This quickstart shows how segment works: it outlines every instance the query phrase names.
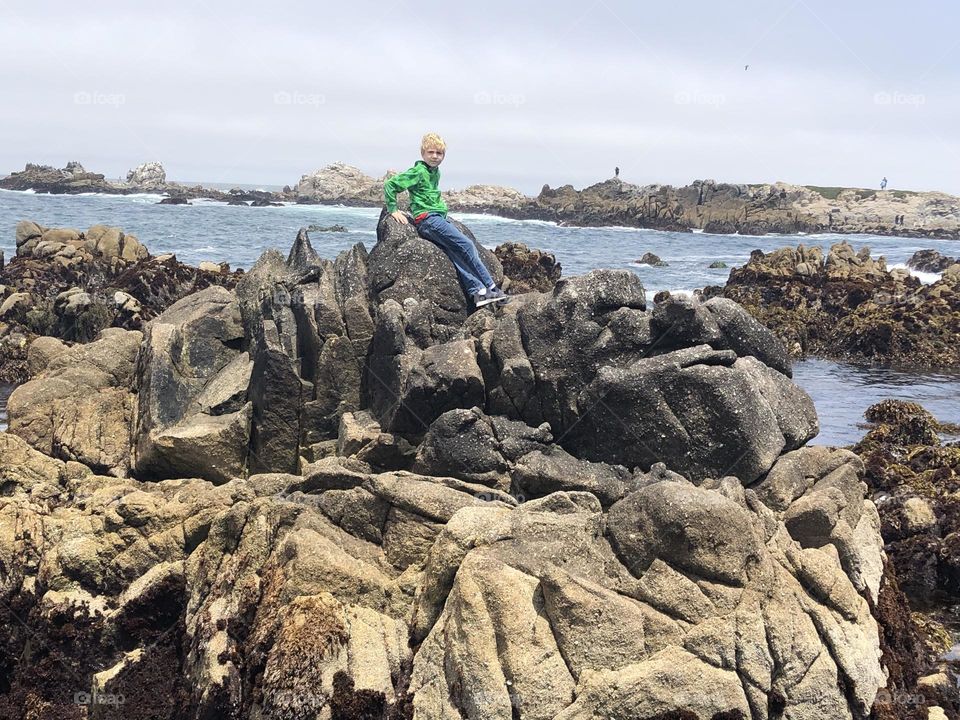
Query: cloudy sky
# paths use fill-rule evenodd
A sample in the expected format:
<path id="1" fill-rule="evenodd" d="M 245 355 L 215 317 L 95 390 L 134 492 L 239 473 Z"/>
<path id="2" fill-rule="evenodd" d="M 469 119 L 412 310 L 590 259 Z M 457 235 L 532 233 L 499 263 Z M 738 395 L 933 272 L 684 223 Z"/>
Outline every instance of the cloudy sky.
<path id="1" fill-rule="evenodd" d="M 303 174 L 340 159 L 374 175 L 413 164 L 423 132 L 435 129 L 449 142 L 443 182 L 448 189 L 475 183 L 507 184 L 535 194 L 543 184 L 584 186 L 612 176 L 615 164 L 630 182 L 685 184 L 700 177 L 733 182 L 785 182 L 872 187 L 885 175 L 892 187 L 960 193 L 960 9 L 951 1 L 736 0 L 732 2 L 639 3 L 626 0 L 438 2 L 427 0 L 262 3 L 170 0 L 149 6 L 109 0 L 95 3 L 0 0 L 0 174 L 34 161 L 61 166 L 72 159 L 115 178 L 144 160 L 162 160 L 170 179 L 291 185 Z"/>

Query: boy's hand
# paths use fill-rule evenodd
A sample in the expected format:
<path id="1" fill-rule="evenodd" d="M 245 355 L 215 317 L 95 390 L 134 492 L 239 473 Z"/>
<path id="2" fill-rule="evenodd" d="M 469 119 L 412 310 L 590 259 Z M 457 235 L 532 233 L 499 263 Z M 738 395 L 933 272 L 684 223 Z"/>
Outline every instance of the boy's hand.
<path id="1" fill-rule="evenodd" d="M 392 213 L 391 212 L 391 216 L 400 223 L 405 225 L 410 224 L 404 212 L 398 210 Z"/>

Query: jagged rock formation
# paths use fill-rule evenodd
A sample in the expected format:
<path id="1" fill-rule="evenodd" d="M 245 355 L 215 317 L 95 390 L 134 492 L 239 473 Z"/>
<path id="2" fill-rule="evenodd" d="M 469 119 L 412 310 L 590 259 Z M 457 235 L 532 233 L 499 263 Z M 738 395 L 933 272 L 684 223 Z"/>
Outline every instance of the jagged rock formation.
<path id="1" fill-rule="evenodd" d="M 540 292 L 549 292 L 560 279 L 562 270 L 554 255 L 536 249 L 532 250 L 522 243 L 511 242 L 498 245 L 493 252 L 502 265 L 505 278 L 503 289 L 510 294 L 520 294 L 533 291 Z"/>
<path id="2" fill-rule="evenodd" d="M 807 187 L 782 183 L 753 185 L 718 183 L 712 180 L 698 180 L 683 188 L 664 185 L 636 186 L 614 178 L 577 191 L 570 184 L 555 189 L 545 186 L 539 195 L 515 211 L 506 207 L 502 213 L 512 217 L 552 220 L 566 224 L 591 226 L 622 225 L 682 231 L 697 227 L 707 232 L 752 234 L 814 232 L 861 233 L 960 238 L 960 199 L 945 194 Z M 903 224 L 896 224 L 895 217 L 904 215 Z"/>
<path id="3" fill-rule="evenodd" d="M 149 190 L 162 189 L 166 184 L 166 173 L 161 163 L 157 162 L 146 162 L 129 171 L 126 177 L 126 182 L 133 187 L 145 190 Z"/>
<path id="4" fill-rule="evenodd" d="M 62 170 L 50 166 L 27 163 L 23 171 L 15 172 L 0 180 L 0 188 L 11 190 L 30 190 L 60 194 L 74 194 L 90 192 L 112 193 L 116 190 L 114 184 L 106 180 L 103 174 L 87 172 L 79 162 L 69 162 Z"/>
<path id="5" fill-rule="evenodd" d="M 848 451 L 803 447 L 818 430 L 812 403 L 790 380 L 790 357 L 773 335 L 730 300 L 674 299 L 648 311 L 643 287 L 632 272 L 598 271 L 469 315 L 453 267 L 439 250 L 384 214 L 372 252 L 358 245 L 332 261 L 319 258 L 301 232 L 287 259 L 268 251 L 232 291 L 214 286 L 179 300 L 138 333 L 112 330 L 80 352 L 45 342 L 32 352 L 39 375 L 11 397 L 11 434 L 0 434 L 4 491 L 0 496 L 0 607 L 28 621 L 0 623 L 8 679 L 0 705 L 80 717 L 63 685 L 98 698 L 137 698 L 150 715 L 183 718 L 611 718 L 863 718 L 886 683 L 880 630 L 871 610 L 885 597 L 878 511 L 864 496 L 862 463 Z M 85 430 L 77 414 L 53 413 L 56 382 L 72 382 L 75 406 L 107 394 L 129 415 L 129 433 Z M 130 478 L 122 471 L 103 435 L 130 439 Z M 495 278 L 502 274 L 495 256 L 481 251 Z M 73 382 L 90 364 L 104 374 Z"/>
<path id="6" fill-rule="evenodd" d="M 124 233 L 120 228 L 96 225 L 84 231 L 64 228 L 47 228 L 25 219 L 16 226 L 17 255 L 0 268 L 0 378 L 8 382 L 22 382 L 29 377 L 26 366 L 26 348 L 35 336 L 52 336 L 68 341 L 90 342 L 103 328 L 114 327 L 137 330 L 180 298 L 211 285 L 234 286 L 243 273 L 218 266 L 204 270 L 179 263 L 174 255 L 153 257 L 135 235 Z"/>
<path id="7" fill-rule="evenodd" d="M 746 266 L 732 269 L 725 288 L 706 288 L 705 296 L 720 294 L 734 300 L 782 338 L 795 355 L 811 354 L 841 359 L 875 361 L 913 366 L 960 367 L 960 347 L 955 340 L 960 334 L 960 264 L 944 269 L 941 280 L 926 286 L 903 269 L 888 270 L 883 258 L 872 259 L 868 247 L 856 252 L 845 242 L 833 245 L 825 259 L 819 247 L 785 247 L 768 254 L 755 250 Z"/>
<path id="8" fill-rule="evenodd" d="M 379 181 L 366 175 L 357 168 L 341 162 L 336 162 L 312 173 L 303 175 L 293 190 L 299 202 L 347 203 L 363 206 L 376 206 L 383 204 L 383 182 L 393 173 L 388 173 Z"/>
<path id="9" fill-rule="evenodd" d="M 935 250 L 917 250 L 906 263 L 908 267 L 920 271 L 937 273 L 941 273 L 951 266 L 960 262 L 957 258 L 945 256 Z"/>
<path id="10" fill-rule="evenodd" d="M 277 193 L 259 190 L 244 190 L 236 188 L 226 192 L 197 185 L 188 185 L 166 180 L 165 170 L 159 162 L 144 163 L 128 172 L 126 181 L 121 180 L 113 181 L 105 179 L 104 174 L 87 172 L 79 162 L 71 162 L 63 169 L 27 163 L 23 171 L 15 172 L 0 179 L 0 189 L 25 191 L 30 190 L 40 193 L 62 194 L 99 193 L 123 195 L 148 191 L 167 194 L 168 204 L 186 204 L 189 199 L 198 198 L 212 199 L 239 205 L 265 206 L 296 200 L 291 192 Z"/>
<path id="11" fill-rule="evenodd" d="M 918 641 L 896 649 L 902 668 L 898 684 L 903 697 L 923 697 L 953 713 L 960 711 L 960 700 L 956 683 L 950 680 L 955 673 L 951 663 L 944 660 L 944 654 L 952 650 L 952 610 L 960 596 L 960 570 L 957 563 L 957 544 L 960 539 L 960 527 L 956 492 L 960 485 L 960 448 L 956 440 L 946 441 L 943 436 L 960 436 L 960 427 L 942 424 L 917 404 L 887 399 L 869 408 L 865 414 L 871 429 L 854 448 L 866 466 L 864 477 L 878 508 L 885 551 L 909 603 L 904 603 L 914 616 L 907 615 L 903 623 L 917 626 Z"/>

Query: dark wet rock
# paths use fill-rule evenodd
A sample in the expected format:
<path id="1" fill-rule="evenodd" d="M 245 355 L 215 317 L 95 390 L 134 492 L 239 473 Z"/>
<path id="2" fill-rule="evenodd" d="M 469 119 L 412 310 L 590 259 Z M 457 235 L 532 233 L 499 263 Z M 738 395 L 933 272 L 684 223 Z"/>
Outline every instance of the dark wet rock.
<path id="1" fill-rule="evenodd" d="M 721 261 L 713 261 L 708 267 L 711 269 L 724 269 L 729 267 L 725 262 Z"/>
<path id="2" fill-rule="evenodd" d="M 23 171 L 15 172 L 0 180 L 0 188 L 11 190 L 32 190 L 36 192 L 67 194 L 74 194 L 92 192 L 112 193 L 115 186 L 105 179 L 103 174 L 87 172 L 78 162 L 69 162 L 62 170 L 50 166 L 27 163 Z"/>
<path id="3" fill-rule="evenodd" d="M 895 567 L 903 590 L 916 606 L 937 608 L 955 604 L 960 596 L 960 569 L 954 551 L 960 531 L 960 506 L 953 496 L 956 489 L 960 489 L 960 449 L 942 442 L 939 435 L 945 428 L 931 415 L 916 403 L 888 400 L 871 407 L 866 414 L 872 428 L 854 449 L 863 460 L 866 470 L 865 479 L 872 491 L 880 493 L 878 501 L 883 536 L 887 553 Z"/>
<path id="4" fill-rule="evenodd" d="M 189 205 L 193 204 L 185 197 L 179 196 L 173 196 L 161 199 L 157 204 L 162 205 Z"/>
<path id="5" fill-rule="evenodd" d="M 510 242 L 497 246 L 494 253 L 502 265 L 504 276 L 509 279 L 509 284 L 505 283 L 508 294 L 521 294 L 527 292 L 549 292 L 560 279 L 562 270 L 554 255 L 536 249 L 532 250 L 522 243 Z"/>
<path id="6" fill-rule="evenodd" d="M 737 359 L 735 352 L 713 350 L 706 345 L 637 361 L 627 368 L 602 368 L 578 398 L 579 423 L 571 428 L 565 445 L 584 458 L 605 460 L 646 468 L 659 461 L 695 480 L 734 474 L 747 484 L 768 471 L 781 453 L 799 447 L 819 432 L 812 401 L 784 377 L 750 358 Z"/>
<path id="7" fill-rule="evenodd" d="M 322 225 L 311 224 L 306 228 L 308 232 L 348 232 L 348 228 L 340 224 L 336 224 L 329 226 L 320 226 Z"/>
<path id="8" fill-rule="evenodd" d="M 636 479 L 625 467 L 581 460 L 552 444 L 553 438 L 546 424 L 534 429 L 522 423 L 495 416 L 487 416 L 478 408 L 447 411 L 431 425 L 419 448 L 413 470 L 431 475 L 447 475 L 482 484 L 507 492 L 521 502 L 542 497 L 558 491 L 583 491 L 593 493 L 607 507 L 644 484 L 645 479 Z"/>
<path id="9" fill-rule="evenodd" d="M 379 306 L 392 299 L 403 307 L 409 300 L 417 304 L 412 311 L 412 322 L 420 331 L 415 341 L 419 347 L 452 339 L 458 332 L 471 309 L 451 262 L 441 249 L 419 236 L 412 224 L 402 225 L 384 211 L 378 221 L 378 242 L 369 255 L 368 268 L 372 300 Z M 475 242 L 479 255 L 498 284 L 503 281 L 503 271 L 495 255 L 477 242 L 469 229 L 455 221 L 455 225 Z"/>
<path id="10" fill-rule="evenodd" d="M 311 268 L 320 264 L 320 258 L 312 246 L 309 239 L 308 233 L 306 228 L 301 228 L 298 232 L 287 258 L 287 265 L 296 272 L 306 272 Z"/>
<path id="11" fill-rule="evenodd" d="M 639 259 L 635 261 L 638 264 L 642 264 L 657 267 L 667 267 L 669 264 L 665 262 L 658 256 L 652 253 L 647 252 Z"/>
<path id="12" fill-rule="evenodd" d="M 384 427 L 390 431 L 416 436 L 426 431 L 432 421 L 448 410 L 459 407 L 484 404 L 484 377 L 478 364 L 475 343 L 472 338 L 448 341 L 421 349 L 408 337 L 406 327 L 417 321 L 416 310 L 408 314 L 396 301 L 388 300 L 379 306 L 379 315 L 370 350 L 366 372 L 366 402 Z"/>
<path id="13" fill-rule="evenodd" d="M 917 250 L 906 263 L 907 267 L 920 271 L 934 273 L 941 273 L 949 267 L 960 262 L 960 259 L 946 256 L 935 250 Z"/>
<path id="14" fill-rule="evenodd" d="M 943 657 L 953 646 L 954 609 L 960 597 L 960 572 L 955 561 L 957 555 L 960 509 L 954 497 L 960 487 L 960 449 L 940 439 L 943 432 L 956 434 L 960 428 L 944 425 L 917 404 L 889 399 L 870 407 L 866 414 L 870 429 L 853 449 L 865 464 L 864 478 L 876 502 L 885 554 L 893 570 L 884 579 L 890 584 L 888 597 L 881 596 L 879 614 L 888 637 L 884 651 L 890 657 L 891 685 L 881 699 L 893 709 L 906 698 L 920 698 L 914 705 L 938 705 L 953 713 L 960 709 L 954 666 Z M 919 681 L 920 676 L 931 676 L 943 672 L 945 683 L 935 684 Z M 901 717 L 894 713 L 878 717 Z"/>
<path id="15" fill-rule="evenodd" d="M 845 242 L 834 245 L 825 259 L 819 248 L 782 248 L 768 254 L 754 250 L 747 265 L 732 270 L 722 295 L 739 303 L 764 325 L 774 330 L 794 355 L 811 354 L 847 360 L 874 361 L 913 366 L 951 367 L 960 365 L 960 352 L 954 340 L 960 327 L 960 266 L 945 269 L 942 279 L 931 285 L 923 285 L 906 271 L 898 269 L 888 270 L 883 258 L 873 259 L 866 247 L 856 252 Z"/>

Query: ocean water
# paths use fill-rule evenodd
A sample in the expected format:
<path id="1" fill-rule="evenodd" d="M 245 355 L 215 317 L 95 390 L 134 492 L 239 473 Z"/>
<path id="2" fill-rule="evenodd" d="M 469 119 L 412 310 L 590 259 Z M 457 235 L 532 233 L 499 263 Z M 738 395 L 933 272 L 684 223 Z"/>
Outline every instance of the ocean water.
<path id="1" fill-rule="evenodd" d="M 360 242 L 370 250 L 375 243 L 379 209 L 330 206 L 239 207 L 211 201 L 196 201 L 190 206 L 157 205 L 160 195 L 105 196 L 101 195 L 58 196 L 0 190 L 0 247 L 9 259 L 15 254 L 15 224 L 25 218 L 50 227 L 72 227 L 82 230 L 99 223 L 117 226 L 139 238 L 153 254 L 175 252 L 180 260 L 194 265 L 203 260 L 230 263 L 232 267 L 248 268 L 268 247 L 287 253 L 300 226 L 341 224 L 349 230 L 344 233 L 311 233 L 311 242 L 321 256 L 330 258 Z M 628 228 L 572 228 L 539 221 L 519 221 L 485 215 L 454 213 L 455 217 L 468 225 L 481 243 L 490 248 L 512 240 L 556 254 L 566 278 L 598 268 L 626 268 L 640 276 L 649 298 L 662 289 L 688 292 L 706 285 L 724 285 L 730 269 L 709 269 L 709 264 L 719 260 L 731 267 L 744 264 L 754 248 L 768 252 L 786 245 L 815 245 L 826 249 L 845 238 L 856 249 L 869 245 L 873 256 L 884 255 L 889 267 L 902 266 L 916 250 L 930 248 L 955 257 L 960 256 L 960 242 L 860 235 L 846 236 L 833 234 L 752 236 L 681 233 Z M 903 372 L 875 366 L 865 367 L 819 360 L 796 363 L 794 380 L 812 395 L 820 415 L 821 433 L 815 442 L 825 444 L 849 444 L 862 436 L 862 413 L 871 403 L 890 397 L 920 401 L 942 420 L 960 424 L 960 374 Z M 658 255 L 668 267 L 652 267 L 635 263 L 646 251 Z M 923 283 L 936 282 L 937 273 L 916 273 Z"/>

